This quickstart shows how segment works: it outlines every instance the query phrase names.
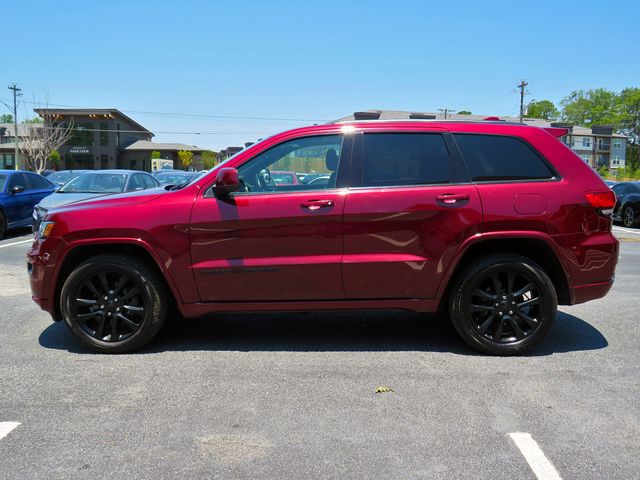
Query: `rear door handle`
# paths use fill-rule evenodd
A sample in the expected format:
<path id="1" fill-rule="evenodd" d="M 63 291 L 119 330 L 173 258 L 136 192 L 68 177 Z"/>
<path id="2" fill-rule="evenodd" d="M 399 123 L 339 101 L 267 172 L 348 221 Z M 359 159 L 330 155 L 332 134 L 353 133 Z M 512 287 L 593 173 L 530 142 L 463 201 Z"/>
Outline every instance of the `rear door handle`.
<path id="1" fill-rule="evenodd" d="M 322 208 L 326 208 L 333 207 L 334 203 L 332 200 L 311 200 L 301 203 L 301 207 L 309 210 L 314 211 Z"/>
<path id="2" fill-rule="evenodd" d="M 469 201 L 470 199 L 469 195 L 463 194 L 445 194 L 435 197 L 438 202 L 450 205 L 458 203 L 465 201 Z"/>

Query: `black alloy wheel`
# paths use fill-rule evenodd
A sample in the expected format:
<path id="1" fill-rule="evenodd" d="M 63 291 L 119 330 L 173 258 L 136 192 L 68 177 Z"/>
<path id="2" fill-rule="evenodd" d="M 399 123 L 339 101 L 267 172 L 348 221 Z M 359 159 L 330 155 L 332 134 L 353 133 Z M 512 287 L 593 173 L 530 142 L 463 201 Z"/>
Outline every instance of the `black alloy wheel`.
<path id="1" fill-rule="evenodd" d="M 635 215 L 633 208 L 630 206 L 626 206 L 623 211 L 622 220 L 625 227 L 630 227 L 634 226 L 636 222 Z"/>
<path id="2" fill-rule="evenodd" d="M 501 355 L 520 352 L 531 347 L 547 333 L 555 317 L 557 308 L 557 298 L 554 286 L 544 271 L 531 260 L 524 257 L 512 255 L 499 255 L 485 258 L 473 263 L 459 279 L 455 289 L 450 307 L 452 320 L 456 329 L 465 341 L 475 348 L 485 352 Z"/>
<path id="3" fill-rule="evenodd" d="M 105 353 L 119 353 L 133 350 L 147 343 L 160 329 L 166 315 L 166 298 L 164 284 L 155 269 L 134 257 L 110 255 L 101 255 L 88 260 L 79 265 L 68 277 L 61 292 L 61 307 L 64 319 L 76 338 L 93 350 Z"/>

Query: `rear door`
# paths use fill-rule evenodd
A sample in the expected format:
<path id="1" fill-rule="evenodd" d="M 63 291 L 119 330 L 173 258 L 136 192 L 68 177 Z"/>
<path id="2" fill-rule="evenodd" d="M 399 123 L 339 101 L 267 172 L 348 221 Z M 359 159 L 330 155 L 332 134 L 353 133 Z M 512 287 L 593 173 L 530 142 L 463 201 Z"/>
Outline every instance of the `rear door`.
<path id="1" fill-rule="evenodd" d="M 245 189 L 226 197 L 215 197 L 210 190 L 196 200 L 191 217 L 191 251 L 194 275 L 202 301 L 254 301 L 335 300 L 344 298 L 341 278 L 340 263 L 343 248 L 342 233 L 342 217 L 345 203 L 346 183 L 352 142 L 339 135 L 319 135 L 284 141 L 249 159 L 237 168 Z M 270 175 L 271 171 L 307 174 L 321 171 L 333 178 L 326 185 L 283 184 L 276 182 Z"/>
<path id="2" fill-rule="evenodd" d="M 465 239 L 479 232 L 482 220 L 481 205 L 477 189 L 471 184 L 448 134 L 443 131 L 422 132 L 366 133 L 358 135 L 344 216 L 344 253 L 342 269 L 345 294 L 348 299 L 425 299 L 434 297 L 442 275 L 447 269 L 456 250 Z"/>

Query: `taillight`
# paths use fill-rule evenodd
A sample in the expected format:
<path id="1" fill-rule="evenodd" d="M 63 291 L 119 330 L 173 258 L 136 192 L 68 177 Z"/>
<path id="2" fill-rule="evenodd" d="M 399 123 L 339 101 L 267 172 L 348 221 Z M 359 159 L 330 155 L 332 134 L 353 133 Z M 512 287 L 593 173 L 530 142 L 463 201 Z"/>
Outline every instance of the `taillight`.
<path id="1" fill-rule="evenodd" d="M 585 192 L 585 196 L 591 205 L 593 207 L 598 210 L 604 215 L 609 215 L 611 214 L 616 203 L 616 198 L 614 192 L 611 190 L 602 190 L 604 191 Z"/>

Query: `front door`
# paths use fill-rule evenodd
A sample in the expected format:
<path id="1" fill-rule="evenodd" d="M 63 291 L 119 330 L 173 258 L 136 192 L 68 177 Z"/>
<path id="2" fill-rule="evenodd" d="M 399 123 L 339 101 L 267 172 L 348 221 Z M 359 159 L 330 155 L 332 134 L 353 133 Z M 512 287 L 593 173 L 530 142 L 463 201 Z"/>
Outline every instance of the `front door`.
<path id="1" fill-rule="evenodd" d="M 342 217 L 345 204 L 346 189 L 341 186 L 342 172 L 348 166 L 351 147 L 340 135 L 324 135 L 285 141 L 256 155 L 238 167 L 244 190 L 218 199 L 209 190 L 195 202 L 191 220 L 191 250 L 195 280 L 202 301 L 291 301 L 343 299 L 340 265 L 342 254 Z"/>
<path id="2" fill-rule="evenodd" d="M 461 242 L 478 232 L 482 221 L 482 211 L 479 195 L 475 186 L 469 182 L 453 144 L 441 132 L 425 133 L 368 133 L 361 135 L 355 152 L 351 188 L 345 205 L 344 228 L 343 282 L 347 299 L 428 299 L 434 297 L 441 279 Z"/>

